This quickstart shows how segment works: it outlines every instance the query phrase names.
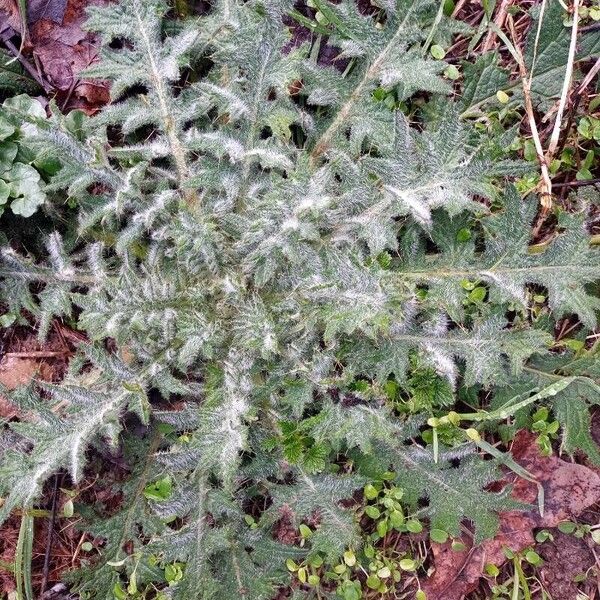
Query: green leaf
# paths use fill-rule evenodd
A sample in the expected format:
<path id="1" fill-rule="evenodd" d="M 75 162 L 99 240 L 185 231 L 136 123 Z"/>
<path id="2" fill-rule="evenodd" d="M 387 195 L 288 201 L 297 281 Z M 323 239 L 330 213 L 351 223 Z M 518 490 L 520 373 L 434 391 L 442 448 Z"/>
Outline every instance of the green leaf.
<path id="1" fill-rule="evenodd" d="M 307 539 L 311 537 L 313 532 L 312 531 L 308 526 L 304 524 L 299 524 L 299 529 L 300 533 L 303 538 Z"/>
<path id="2" fill-rule="evenodd" d="M 65 518 L 69 518 L 73 516 L 74 512 L 74 507 L 73 502 L 70 498 L 63 506 L 63 515 Z"/>
<path id="3" fill-rule="evenodd" d="M 422 449 L 413 448 L 397 452 L 394 459 L 398 484 L 406 490 L 405 502 L 416 507 L 420 500 L 428 500 L 428 505 L 424 512 L 430 517 L 432 533 L 437 530 L 443 531 L 445 536 L 450 535 L 456 536 L 460 535 L 460 523 L 466 517 L 475 525 L 475 539 L 480 540 L 492 534 L 496 529 L 498 520 L 497 512 L 517 505 L 510 499 L 508 489 L 496 494 L 485 490 L 486 486 L 500 476 L 494 463 L 480 461 L 473 455 L 467 455 L 461 460 L 459 469 L 452 466 L 441 452 L 436 463 L 431 453 Z"/>
<path id="4" fill-rule="evenodd" d="M 364 495 L 367 500 L 372 500 L 376 498 L 379 494 L 378 490 L 372 484 L 368 484 L 364 489 L 363 491 Z"/>
<path id="5" fill-rule="evenodd" d="M 468 62 L 462 62 L 462 69 L 464 76 L 464 86 L 461 98 L 461 102 L 464 112 L 470 111 L 489 102 L 493 101 L 498 90 L 506 90 L 509 79 L 509 75 L 507 71 L 499 66 L 499 56 L 497 52 L 490 52 L 479 56 L 474 63 Z"/>
<path id="6" fill-rule="evenodd" d="M 530 550 L 525 553 L 525 558 L 530 564 L 534 565 L 538 565 L 542 562 L 541 558 L 535 551 L 531 550 Z"/>
<path id="7" fill-rule="evenodd" d="M 470 292 L 468 297 L 471 302 L 478 303 L 482 302 L 485 298 L 487 294 L 486 288 L 481 286 L 475 288 Z"/>
<path id="8" fill-rule="evenodd" d="M 126 600 L 127 596 L 127 593 L 123 588 L 120 582 L 116 582 L 118 583 L 115 583 L 112 592 L 113 590 L 114 597 L 118 600 Z"/>
<path id="9" fill-rule="evenodd" d="M 44 194 L 40 193 L 37 194 L 33 193 L 25 197 L 19 197 L 12 201 L 10 207 L 13 213 L 25 217 L 30 217 L 37 211 L 39 207 L 43 205 L 46 199 Z"/>
<path id="10" fill-rule="evenodd" d="M 379 518 L 381 514 L 379 509 L 375 506 L 367 506 L 365 509 L 365 514 L 367 514 L 370 518 L 374 519 L 378 519 Z"/>
<path id="11" fill-rule="evenodd" d="M 563 26 L 562 17 L 563 9 L 560 2 L 549 2 L 547 6 L 540 30 L 539 40 L 537 34 L 540 11 L 538 6 L 533 9 L 534 18 L 527 37 L 525 55 L 525 60 L 528 74 L 533 70 L 531 88 L 533 103 L 548 107 L 560 94 L 568 60 L 571 29 Z M 493 102 L 499 89 L 521 99 L 522 87 L 519 77 L 509 81 L 509 72 L 500 66 L 499 56 L 495 51 L 483 55 L 473 64 L 465 62 L 463 66 L 465 85 L 462 101 L 463 111 L 467 113 L 484 106 L 487 102 Z M 593 30 L 579 35 L 577 47 L 576 62 L 594 59 L 600 51 L 600 38 Z"/>
<path id="12" fill-rule="evenodd" d="M 5 141 L 0 143 L 0 175 L 11 169 L 18 152 L 18 148 L 17 144 L 10 142 Z"/>
<path id="13" fill-rule="evenodd" d="M 10 95 L 22 93 L 35 94 L 41 92 L 40 87 L 24 70 L 18 61 L 16 61 L 13 55 L 3 49 L 0 49 L 0 90 Z"/>
<path id="14" fill-rule="evenodd" d="M 354 553 L 355 552 L 353 552 L 349 550 L 344 552 L 343 557 L 345 564 L 349 566 L 349 567 L 353 567 L 356 563 L 356 557 Z"/>
<path id="15" fill-rule="evenodd" d="M 447 532 L 443 530 L 434 528 L 430 530 L 430 537 L 432 541 L 443 544 L 447 541 L 448 537 L 449 537 Z"/>
<path id="16" fill-rule="evenodd" d="M 305 453 L 303 459 L 303 465 L 307 472 L 313 474 L 322 471 L 325 467 L 326 463 L 325 461 L 328 455 L 328 450 L 326 446 L 317 444 L 313 444 Z"/>
<path id="17" fill-rule="evenodd" d="M 458 68 L 454 65 L 449 65 L 444 72 L 444 76 L 454 81 L 460 78 L 460 72 Z"/>
<path id="18" fill-rule="evenodd" d="M 434 58 L 438 60 L 442 60 L 445 56 L 445 52 L 443 48 L 440 46 L 436 44 L 437 45 L 433 45 L 430 49 L 431 54 Z"/>
<path id="19" fill-rule="evenodd" d="M 412 519 L 411 519 L 406 522 L 406 527 L 409 532 L 414 533 L 419 533 L 423 530 L 423 526 L 422 525 L 419 521 Z"/>
<path id="20" fill-rule="evenodd" d="M 15 133 L 16 129 L 12 124 L 5 120 L 0 116 L 0 142 L 10 137 Z"/>
<path id="21" fill-rule="evenodd" d="M 35 213 L 40 206 L 45 202 L 46 198 L 39 184 L 41 178 L 37 170 L 29 165 L 21 163 L 14 163 L 11 169 L 4 173 L 3 177 L 9 182 L 10 190 L 10 196 L 16 199 L 11 202 L 11 209 L 13 213 L 26 217 L 28 217 Z"/>
<path id="22" fill-rule="evenodd" d="M 5 173 L 4 177 L 11 185 L 11 196 L 16 197 L 22 195 L 26 195 L 32 192 L 32 190 L 39 191 L 39 186 L 40 176 L 37 170 L 28 164 L 20 163 L 15 163 L 10 170 Z"/>
<path id="23" fill-rule="evenodd" d="M 562 533 L 569 534 L 573 533 L 577 529 L 577 525 L 575 523 L 567 521 L 566 521 L 559 523 L 557 527 Z"/>
<path id="24" fill-rule="evenodd" d="M 169 499 L 172 493 L 172 481 L 170 476 L 166 476 L 148 485 L 144 489 L 144 496 L 150 500 L 152 500 L 160 502 Z"/>
<path id="25" fill-rule="evenodd" d="M 591 419 L 589 409 L 589 402 L 600 403 L 599 389 L 595 388 L 591 389 L 583 384 L 572 390 L 563 392 L 552 404 L 557 418 L 560 423 L 565 451 L 572 455 L 578 450 L 583 451 L 594 464 L 600 465 L 600 450 L 591 435 Z"/>
<path id="26" fill-rule="evenodd" d="M 6 99 L 2 105 L 9 115 L 20 115 L 20 114 L 35 118 L 46 119 L 46 112 L 39 101 L 25 94 L 23 94 Z"/>
<path id="27" fill-rule="evenodd" d="M 0 179 L 0 205 L 4 205 L 7 201 L 10 195 L 10 186 L 4 181 Z"/>
<path id="28" fill-rule="evenodd" d="M 510 98 L 507 93 L 502 90 L 498 90 L 496 93 L 496 96 L 498 100 L 501 104 L 507 104 L 510 100 Z"/>

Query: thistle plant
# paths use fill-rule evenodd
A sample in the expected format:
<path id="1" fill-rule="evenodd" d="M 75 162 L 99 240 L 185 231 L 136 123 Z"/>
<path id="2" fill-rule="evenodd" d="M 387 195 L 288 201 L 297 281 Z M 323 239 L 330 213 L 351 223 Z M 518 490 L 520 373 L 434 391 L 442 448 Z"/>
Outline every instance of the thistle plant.
<path id="1" fill-rule="evenodd" d="M 359 527 L 347 505 L 355 491 L 391 471 L 407 502 L 434 528 L 457 536 L 462 521 L 471 522 L 477 541 L 494 534 L 499 510 L 515 507 L 509 489 L 491 492 L 488 484 L 500 477 L 497 461 L 482 460 L 473 441 L 428 444 L 421 436 L 431 411 L 449 405 L 437 400 L 409 415 L 401 398 L 417 385 L 436 385 L 451 397 L 460 389 L 508 390 L 518 382 L 523 399 L 565 376 L 573 379 L 551 398 L 560 420 L 569 422 L 564 449 L 599 456 L 590 436 L 587 404 L 600 398 L 591 367 L 549 353 L 551 326 L 531 317 L 532 289 L 545 289 L 548 322 L 575 313 L 586 328 L 594 328 L 600 303 L 588 286 L 600 277 L 599 257 L 585 228 L 586 204 L 562 216 L 555 236 L 541 248 L 529 247 L 538 199 L 521 197 L 507 178 L 528 168 L 507 158 L 490 134 L 474 127 L 451 98 L 444 62 L 427 54 L 432 37 L 453 31 L 451 19 L 436 20 L 437 4 L 427 0 L 379 2 L 372 14 L 363 14 L 353 2 L 317 3 L 321 19 L 310 42 L 299 43 L 286 23 L 296 9 L 284 0 L 215 3 L 208 15 L 186 21 L 174 31 L 163 28 L 168 7 L 159 0 L 127 0 L 89 10 L 88 26 L 103 37 L 103 54 L 87 75 L 111 81 L 112 103 L 85 123 L 85 136 L 73 136 L 57 109 L 48 119 L 23 114 L 32 143 L 55 151 L 63 165 L 46 190 L 64 190 L 79 206 L 78 239 L 49 237 L 45 262 L 5 247 L 0 268 L 3 301 L 14 314 L 24 309 L 36 316 L 41 339 L 55 318 L 69 319 L 88 336 L 61 384 L 36 383 L 14 394 L 14 401 L 35 418 L 10 425 L 7 434 L 24 442 L 4 451 L 0 465 L 1 519 L 35 506 L 46 481 L 57 471 L 67 472 L 74 486 L 84 479 L 89 453 L 121 448 L 132 469 L 119 506 L 109 517 L 79 506 L 87 531 L 105 541 L 97 558 L 71 578 L 81 598 L 133 597 L 149 585 L 160 598 L 269 600 L 290 577 L 285 560 L 318 555 L 332 558 L 361 543 Z M 273 533 L 283 514 L 297 527 L 310 518 L 317 523 L 307 545 L 285 544 Z M 334 66 L 320 66 L 316 56 L 324 35 L 339 54 Z M 400 109 L 415 93 L 430 99 L 418 113 Z M 127 431 L 132 419 L 142 426 L 143 435 Z M 161 494 L 147 492 L 156 481 L 164 481 Z M 396 105 L 380 100 L 393 89 Z M 577 394 L 577 415 L 566 394 Z"/>

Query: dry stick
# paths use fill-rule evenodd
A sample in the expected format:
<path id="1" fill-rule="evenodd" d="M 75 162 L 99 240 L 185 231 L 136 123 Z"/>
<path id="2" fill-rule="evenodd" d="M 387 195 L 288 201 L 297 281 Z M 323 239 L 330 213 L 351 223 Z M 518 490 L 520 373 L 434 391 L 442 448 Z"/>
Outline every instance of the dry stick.
<path id="1" fill-rule="evenodd" d="M 43 88 L 46 93 L 52 90 L 52 86 L 49 82 L 45 81 L 37 71 L 23 56 L 21 52 L 16 47 L 9 39 L 4 39 L 3 41 L 6 46 L 17 59 L 23 67 L 39 85 Z"/>
<path id="2" fill-rule="evenodd" d="M 600 178 L 594 178 L 596 179 L 582 180 L 577 180 L 568 182 L 558 183 L 553 184 L 553 187 L 557 188 L 572 187 L 581 187 L 585 186 L 594 185 L 600 183 Z"/>
<path id="3" fill-rule="evenodd" d="M 564 130 L 565 134 L 562 139 L 554 155 L 560 156 L 561 155 L 568 138 L 568 133 L 570 130 L 573 123 L 574 117 L 580 102 L 584 90 L 593 80 L 600 69 L 600 56 L 594 65 L 587 74 L 576 90 L 570 96 L 574 95 L 574 99 L 569 108 L 569 116 Z M 554 187 L 558 187 L 558 184 L 553 184 Z M 568 187 L 565 184 L 564 187 Z"/>
<path id="4" fill-rule="evenodd" d="M 64 356 L 72 352 L 69 350 L 64 350 L 60 351 L 36 351 L 14 352 L 9 352 L 2 355 L 7 358 L 44 358 L 59 357 Z"/>
<path id="5" fill-rule="evenodd" d="M 546 0 L 542 0 L 538 21 L 534 43 L 533 49 L 533 53 L 529 83 L 530 87 L 533 79 L 533 73 L 535 65 L 537 58 L 537 54 L 539 43 L 539 39 L 541 34 L 541 30 L 546 7 Z"/>
<path id="6" fill-rule="evenodd" d="M 466 4 L 467 0 L 458 0 L 454 9 L 452 12 L 452 18 L 455 18 L 457 14 L 461 11 L 463 6 Z"/>
<path id="7" fill-rule="evenodd" d="M 466 2 L 466 0 L 459 0 L 456 4 L 454 9 L 451 15 L 454 19 L 455 18 L 462 8 L 463 6 Z"/>
<path id="8" fill-rule="evenodd" d="M 426 40 L 422 48 L 423 55 L 426 55 L 428 49 L 430 45 L 433 40 L 435 33 L 444 14 L 444 0 L 442 0 L 439 5 L 439 7 L 434 20 L 431 28 Z"/>
<path id="9" fill-rule="evenodd" d="M 508 12 L 508 7 L 512 4 L 512 0 L 502 0 L 502 1 L 496 12 L 494 22 L 499 29 L 502 29 L 504 23 Z M 496 36 L 495 30 L 490 29 L 481 48 L 482 53 L 487 52 L 493 48 Z"/>
<path id="10" fill-rule="evenodd" d="M 600 23 L 598 22 L 591 24 L 581 28 L 581 32 L 585 32 L 594 31 L 600 29 Z"/>
<path id="11" fill-rule="evenodd" d="M 546 162 L 549 164 L 553 158 L 554 154 L 558 145 L 560 134 L 563 115 L 569 94 L 575 56 L 577 39 L 579 6 L 579 0 L 574 0 L 573 5 L 573 23 L 569 50 L 565 75 L 558 109 L 546 156 Z"/>
<path id="12" fill-rule="evenodd" d="M 58 494 L 59 482 L 60 476 L 55 473 L 54 480 L 51 513 L 49 522 L 42 574 L 42 579 L 40 587 L 40 598 L 44 594 L 48 581 L 50 561 L 54 535 L 54 529 L 56 518 Z"/>
<path id="13" fill-rule="evenodd" d="M 552 185 L 547 164 L 536 123 L 534 113 L 531 97 L 531 80 L 528 76 L 523 56 L 521 51 L 516 41 L 517 38 L 512 17 L 508 14 L 508 21 L 511 32 L 515 54 L 515 58 L 518 64 L 523 90 L 526 114 L 534 143 L 538 160 L 540 167 L 542 179 L 540 183 L 540 201 L 543 213 L 545 213 L 552 207 Z"/>
<path id="14" fill-rule="evenodd" d="M 590 84 L 596 75 L 600 70 L 600 56 L 594 65 L 583 80 L 577 89 L 576 93 L 577 95 L 581 94 L 586 87 Z"/>
<path id="15" fill-rule="evenodd" d="M 80 80 L 77 78 L 73 76 L 71 85 L 70 86 L 67 93 L 66 97 L 61 106 L 61 112 L 65 112 L 67 105 L 69 102 L 72 96 L 74 91 L 78 84 Z"/>

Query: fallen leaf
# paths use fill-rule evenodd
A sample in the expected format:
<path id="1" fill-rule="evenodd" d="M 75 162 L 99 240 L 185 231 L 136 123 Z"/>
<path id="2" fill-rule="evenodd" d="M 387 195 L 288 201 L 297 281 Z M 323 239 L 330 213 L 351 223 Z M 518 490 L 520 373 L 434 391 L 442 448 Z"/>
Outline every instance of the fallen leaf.
<path id="1" fill-rule="evenodd" d="M 595 556 L 584 540 L 579 538 L 557 531 L 553 533 L 554 541 L 549 540 L 536 546 L 536 550 L 540 555 L 544 562 L 538 570 L 538 574 L 545 588 L 552 598 L 560 599 L 565 598 L 576 598 L 579 591 L 578 587 L 582 585 L 574 581 L 575 577 L 585 573 L 595 565 Z M 590 598 L 597 581 L 597 577 L 590 576 L 587 583 L 592 589 L 586 590 Z"/>
<path id="2" fill-rule="evenodd" d="M 12 28 L 16 31 L 20 31 L 20 19 L 18 6 L 15 0 L 0 0 L 0 30 L 2 30 L 4 26 Z"/>
<path id="3" fill-rule="evenodd" d="M 99 3 L 80 0 L 68 0 L 60 22 L 47 18 L 41 18 L 31 25 L 30 32 L 35 54 L 47 78 L 53 86 L 62 91 L 66 91 L 77 84 L 80 72 L 96 60 L 97 54 L 97 40 L 94 35 L 83 30 L 82 26 L 85 20 L 85 8 L 90 4 Z M 73 93 L 77 96 L 77 88 Z"/>
<path id="4" fill-rule="evenodd" d="M 28 22 L 29 24 L 34 23 L 42 19 L 48 19 L 60 24 L 63 19 L 67 4 L 67 0 L 27 0 L 27 10 Z"/>
<path id="5" fill-rule="evenodd" d="M 422 583 L 422 589 L 426 592 L 428 600 L 462 600 L 467 594 L 476 589 L 486 564 L 502 565 L 506 560 L 503 549 L 508 548 L 517 552 L 534 543 L 534 529 L 555 527 L 562 521 L 574 518 L 590 506 L 600 500 L 600 476 L 589 467 L 564 461 L 554 456 L 544 457 L 540 455 L 535 435 L 522 430 L 517 436 L 512 448 L 513 457 L 541 483 L 545 491 L 544 516 L 540 515 L 537 510 L 501 512 L 499 532 L 493 539 L 487 540 L 477 547 L 472 547 L 472 540 L 465 536 L 459 540 L 466 546 L 464 551 L 453 551 L 450 542 L 443 544 L 432 543 L 435 569 L 434 574 Z M 503 485 L 513 484 L 512 495 L 515 499 L 535 506 L 537 495 L 537 485 L 511 474 L 506 475 Z"/>
<path id="6" fill-rule="evenodd" d="M 20 358 L 9 356 L 5 356 L 0 362 L 0 383 L 9 390 L 13 390 L 20 386 L 28 383 L 33 377 L 38 376 L 43 379 L 51 381 L 52 377 L 51 368 L 45 363 L 27 358 Z M 17 408 L 6 398 L 0 395 L 0 418 L 9 419 L 13 418 L 19 415 Z"/>
<path id="7" fill-rule="evenodd" d="M 27 21 L 29 25 L 33 24 L 42 19 L 48 19 L 60 24 L 63 19 L 67 4 L 67 0 L 27 0 L 26 4 L 27 8 Z M 20 31 L 21 22 L 19 15 L 19 8 L 16 0 L 0 0 L 0 11 L 4 12 L 8 20 L 8 24 L 16 31 Z"/>
<path id="8" fill-rule="evenodd" d="M 110 100 L 109 91 L 107 82 L 80 79 L 80 73 L 96 61 L 98 53 L 98 39 L 96 35 L 83 29 L 86 17 L 85 10 L 88 6 L 104 4 L 106 0 L 28 0 L 33 3 L 29 8 L 29 46 L 45 78 L 58 93 L 57 98 L 59 105 L 68 102 L 70 107 L 76 106 L 90 113 Z M 0 21 L 7 22 L 17 33 L 20 29 L 20 21 L 14 0 L 0 0 Z"/>
<path id="9" fill-rule="evenodd" d="M 293 512 L 288 505 L 284 505 L 281 510 L 281 517 L 275 524 L 273 528 L 273 532 L 275 539 L 281 543 L 291 545 L 298 543 L 300 539 L 300 536 L 298 532 L 298 526 L 294 522 L 294 517 Z"/>
<path id="10" fill-rule="evenodd" d="M 553 527 L 560 522 L 577 515 L 600 498 L 600 476 L 591 469 L 586 466 L 565 461 L 555 456 L 547 457 L 540 456 L 536 435 L 522 430 L 517 436 L 512 448 L 513 457 L 543 485 L 545 492 L 544 514 L 542 518 L 536 510 L 532 515 L 538 522 L 537 527 Z M 518 499 L 534 504 L 538 493 L 534 484 L 519 478 L 514 485 L 514 494 Z"/>

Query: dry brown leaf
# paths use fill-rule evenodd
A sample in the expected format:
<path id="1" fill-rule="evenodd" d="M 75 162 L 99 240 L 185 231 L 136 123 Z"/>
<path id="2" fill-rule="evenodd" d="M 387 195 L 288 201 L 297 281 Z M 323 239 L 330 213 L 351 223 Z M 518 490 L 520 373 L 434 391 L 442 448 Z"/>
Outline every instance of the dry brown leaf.
<path id="1" fill-rule="evenodd" d="M 16 31 L 20 31 L 20 18 L 17 4 L 15 0 L 0 0 L 0 24 L 10 27 Z"/>
<path id="2" fill-rule="evenodd" d="M 53 369 L 46 363 L 28 358 L 5 356 L 0 362 L 0 384 L 11 390 L 28 383 L 34 377 L 38 377 L 47 381 L 51 381 L 53 377 Z M 13 418 L 19 415 L 17 408 L 6 398 L 0 395 L 0 418 L 9 419 Z"/>
<path id="3" fill-rule="evenodd" d="M 40 19 L 30 27 L 31 39 L 35 54 L 48 80 L 59 90 L 66 92 L 72 90 L 73 95 L 84 99 L 95 105 L 107 103 L 109 95 L 107 86 L 98 82 L 92 86 L 87 83 L 79 81 L 79 73 L 96 61 L 98 49 L 96 36 L 82 29 L 85 19 L 85 8 L 92 4 L 100 4 L 102 0 L 68 0 L 62 23 L 58 24 L 50 19 Z"/>
<path id="4" fill-rule="evenodd" d="M 107 103 L 110 99 L 108 84 L 104 82 L 80 79 L 80 73 L 96 61 L 98 52 L 98 40 L 95 35 L 83 29 L 86 16 L 85 9 L 91 5 L 103 4 L 106 0 L 68 0 L 53 11 L 40 7 L 36 13 L 39 18 L 30 21 L 28 47 L 32 52 L 45 78 L 58 93 L 59 104 L 70 100 L 70 108 L 77 107 L 90 111 Z M 20 30 L 19 14 L 14 0 L 0 0 L 0 20 L 7 23 L 16 31 Z"/>
<path id="5" fill-rule="evenodd" d="M 579 538 L 557 531 L 553 533 L 554 540 L 545 542 L 536 546 L 536 550 L 544 562 L 538 570 L 538 574 L 545 588 L 552 598 L 558 599 L 577 598 L 578 585 L 574 578 L 581 574 L 588 574 L 588 581 L 582 585 L 595 586 L 599 583 L 596 576 L 596 583 L 588 570 L 596 564 L 595 556 L 584 540 Z M 591 590 L 584 590 L 591 596 Z"/>
<path id="6" fill-rule="evenodd" d="M 531 473 L 543 486 L 545 492 L 544 513 L 542 517 L 536 509 L 525 511 L 511 511 L 500 514 L 500 528 L 497 536 L 473 548 L 471 540 L 465 536 L 461 540 L 467 549 L 460 552 L 452 550 L 450 542 L 443 544 L 432 543 L 435 571 L 421 586 L 426 593 L 428 600 L 460 600 L 477 587 L 485 565 L 490 563 L 499 566 L 505 562 L 504 547 L 517 552 L 534 543 L 534 529 L 556 527 L 560 522 L 577 516 L 588 507 L 600 500 L 600 475 L 585 466 L 566 462 L 556 457 L 544 457 L 540 455 L 535 435 L 522 430 L 516 437 L 512 450 L 515 460 Z M 512 496 L 517 500 L 535 505 L 538 488 L 532 483 L 509 474 L 505 479 L 504 484 L 514 484 Z"/>
<path id="7" fill-rule="evenodd" d="M 67 0 L 26 0 L 28 24 L 32 24 L 44 18 L 60 23 L 62 22 L 66 8 Z M 6 23 L 16 31 L 20 31 L 21 23 L 18 4 L 17 0 L 0 0 L 0 11 L 4 12 L 7 19 Z"/>
<path id="8" fill-rule="evenodd" d="M 62 22 L 66 8 L 67 0 L 27 0 L 26 4 L 27 10 L 28 22 L 33 23 L 43 18 L 52 20 L 58 23 Z"/>

